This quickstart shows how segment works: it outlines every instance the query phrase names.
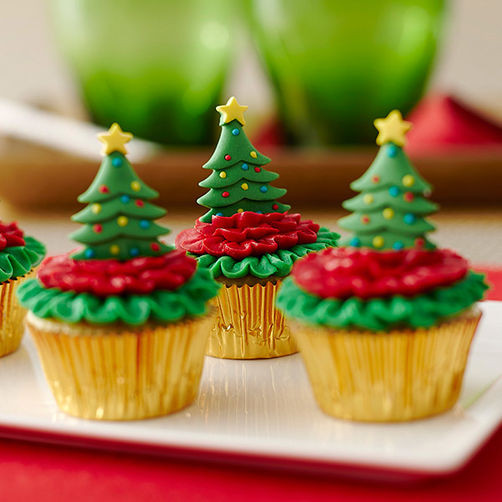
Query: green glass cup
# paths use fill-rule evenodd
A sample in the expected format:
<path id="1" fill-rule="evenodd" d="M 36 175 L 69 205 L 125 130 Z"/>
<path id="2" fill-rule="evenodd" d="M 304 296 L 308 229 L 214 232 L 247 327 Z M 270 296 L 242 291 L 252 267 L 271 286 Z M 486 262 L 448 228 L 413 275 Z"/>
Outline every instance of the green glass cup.
<path id="1" fill-rule="evenodd" d="M 134 131 L 137 136 L 171 145 L 210 144 L 214 138 L 214 107 L 220 102 L 223 84 L 232 53 L 233 41 L 232 30 L 234 14 L 230 0 L 119 0 L 51 0 L 51 13 L 57 41 L 75 77 L 85 104 L 92 118 L 96 123 L 107 126 L 116 121 L 126 130 Z"/>
<path id="2" fill-rule="evenodd" d="M 274 87 L 280 113 L 290 141 L 303 144 L 324 145 L 373 142 L 376 133 L 371 123 L 375 117 L 386 116 L 389 111 L 396 108 L 406 114 L 421 97 L 434 61 L 444 17 L 445 0 L 246 0 L 246 18 Z"/>

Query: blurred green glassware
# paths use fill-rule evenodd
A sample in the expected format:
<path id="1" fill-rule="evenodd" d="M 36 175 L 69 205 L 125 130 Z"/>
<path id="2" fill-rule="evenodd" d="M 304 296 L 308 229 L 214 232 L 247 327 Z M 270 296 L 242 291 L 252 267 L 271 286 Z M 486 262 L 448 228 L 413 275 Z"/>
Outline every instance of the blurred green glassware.
<path id="1" fill-rule="evenodd" d="M 232 53 L 232 3 L 228 0 L 97 0 L 51 0 L 53 23 L 59 45 L 77 79 L 84 102 L 95 122 L 107 127 L 116 120 L 126 130 L 132 131 L 137 136 L 171 145 L 210 144 L 214 138 L 214 108 L 221 100 L 222 88 Z"/>
<path id="2" fill-rule="evenodd" d="M 285 124 L 290 141 L 314 145 L 348 144 L 374 142 L 376 132 L 372 126 L 373 118 L 386 116 L 389 111 L 396 108 L 406 114 L 421 97 L 434 60 L 442 27 L 446 0 L 247 0 L 247 21 L 275 88 L 281 118 Z"/>

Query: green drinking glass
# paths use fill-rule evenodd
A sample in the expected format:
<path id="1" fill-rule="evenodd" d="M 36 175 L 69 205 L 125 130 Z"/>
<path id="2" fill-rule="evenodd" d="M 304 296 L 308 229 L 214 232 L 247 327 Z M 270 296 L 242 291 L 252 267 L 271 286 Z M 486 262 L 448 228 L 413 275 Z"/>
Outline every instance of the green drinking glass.
<path id="1" fill-rule="evenodd" d="M 214 108 L 221 100 L 222 88 L 232 53 L 232 21 L 234 14 L 229 0 L 82 0 L 51 0 L 51 12 L 57 41 L 75 76 L 85 104 L 95 122 L 107 127 L 116 120 L 126 130 L 133 131 L 137 136 L 171 145 L 210 144 L 214 138 Z"/>
<path id="2" fill-rule="evenodd" d="M 396 107 L 406 114 L 420 98 L 431 70 L 439 41 L 446 0 L 246 0 L 246 18 L 260 53 L 271 78 L 282 119 L 291 142 L 315 145 L 347 144 L 373 142 L 376 134 L 372 124 L 374 118 L 383 116 Z"/>

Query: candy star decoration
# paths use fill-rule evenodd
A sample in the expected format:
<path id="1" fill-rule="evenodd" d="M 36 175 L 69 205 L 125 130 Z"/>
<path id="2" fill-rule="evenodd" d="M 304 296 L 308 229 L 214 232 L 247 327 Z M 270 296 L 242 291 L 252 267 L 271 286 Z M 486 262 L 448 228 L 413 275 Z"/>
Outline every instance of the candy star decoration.
<path id="1" fill-rule="evenodd" d="M 389 142 L 393 142 L 396 145 L 401 147 L 405 145 L 405 136 L 412 126 L 411 122 L 404 121 L 399 110 L 393 110 L 388 114 L 386 118 L 379 118 L 373 122 L 379 133 L 376 140 L 377 145 L 382 145 Z"/>
<path id="2" fill-rule="evenodd" d="M 248 109 L 248 105 L 240 105 L 235 97 L 232 96 L 225 105 L 216 106 L 216 110 L 221 114 L 219 126 L 230 122 L 236 119 L 243 127 L 246 123 L 244 117 L 244 112 Z"/>
<path id="3" fill-rule="evenodd" d="M 436 211 L 438 206 L 426 198 L 432 189 L 413 167 L 401 147 L 405 142 L 405 135 L 412 125 L 402 120 L 401 114 L 395 109 L 384 119 L 375 119 L 375 125 L 379 131 L 377 142 L 381 147 L 375 159 L 363 176 L 352 183 L 350 188 L 361 193 L 343 203 L 343 207 L 354 213 L 339 220 L 339 225 L 354 234 L 341 244 L 357 247 L 370 247 L 378 249 L 389 249 L 400 250 L 405 248 L 422 247 L 429 249 L 436 247 L 425 235 L 435 227 L 424 217 Z"/>
<path id="4" fill-rule="evenodd" d="M 221 115 L 220 124 L 222 128 L 220 139 L 210 160 L 202 168 L 213 170 L 213 173 L 198 185 L 211 189 L 196 201 L 210 210 L 199 219 L 203 222 L 211 222 L 213 216 L 230 216 L 238 212 L 249 211 L 261 213 L 284 212 L 291 207 L 276 201 L 285 194 L 287 190 L 271 186 L 270 182 L 277 179 L 280 175 L 262 168 L 265 164 L 270 163 L 270 159 L 258 152 L 250 142 L 243 129 L 245 122 L 243 113 L 248 107 L 239 105 L 235 98 L 230 98 L 226 105 L 218 106 L 217 110 Z"/>
<path id="5" fill-rule="evenodd" d="M 71 235 L 73 239 L 84 245 L 84 249 L 78 251 L 73 255 L 74 259 L 113 259 L 126 260 L 142 256 L 156 256 L 168 252 L 171 248 L 158 240 L 159 236 L 169 233 L 168 229 L 152 221 L 165 215 L 165 210 L 147 201 L 158 197 L 158 193 L 149 187 L 138 177 L 125 155 L 125 145 L 132 137 L 131 133 L 123 133 L 118 124 L 114 124 L 107 133 L 98 135 L 98 139 L 105 144 L 104 158 L 97 174 L 87 191 L 82 194 L 78 200 L 89 205 L 72 217 L 74 221 L 81 223 L 82 227 Z"/>
<path id="6" fill-rule="evenodd" d="M 98 134 L 98 138 L 104 145 L 102 149 L 102 155 L 108 155 L 116 151 L 121 153 L 125 155 L 127 152 L 125 145 L 127 143 L 132 139 L 133 135 L 130 133 L 124 133 L 121 128 L 117 123 L 114 123 L 107 132 Z"/>

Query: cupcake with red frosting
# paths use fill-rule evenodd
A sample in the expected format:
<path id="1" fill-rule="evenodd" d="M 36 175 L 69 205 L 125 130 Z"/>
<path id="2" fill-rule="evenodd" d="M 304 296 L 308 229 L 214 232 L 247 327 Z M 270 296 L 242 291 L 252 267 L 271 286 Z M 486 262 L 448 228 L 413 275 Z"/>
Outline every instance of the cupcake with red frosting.
<path id="1" fill-rule="evenodd" d="M 452 251 L 411 249 L 399 251 L 377 251 L 368 249 L 340 248 L 326 250 L 308 256 L 295 264 L 291 277 L 286 280 L 278 296 L 278 306 L 287 316 L 303 357 L 316 399 L 325 412 L 339 418 L 366 421 L 404 421 L 435 415 L 451 408 L 457 402 L 470 346 L 482 313 L 476 306 L 487 288 L 483 276 L 470 271 L 466 260 Z"/>
<path id="2" fill-rule="evenodd" d="M 283 278 L 289 274 L 295 261 L 308 253 L 336 245 L 338 235 L 308 220 L 302 220 L 300 214 L 288 212 L 290 206 L 277 202 L 287 191 L 270 185 L 279 175 L 263 168 L 270 160 L 255 149 L 246 136 L 243 129 L 245 122 L 243 114 L 248 106 L 240 106 L 233 96 L 226 105 L 216 107 L 221 116 L 222 133 L 214 154 L 203 167 L 214 172 L 199 185 L 210 190 L 197 203 L 210 209 L 195 224 L 193 228 L 181 232 L 176 240 L 176 245 L 197 258 L 199 265 L 209 269 L 212 275 L 223 286 L 216 300 L 217 317 L 209 339 L 208 354 L 216 357 L 241 359 L 278 357 L 296 352 L 297 348 L 282 315 L 274 306 L 278 288 Z"/>
<path id="3" fill-rule="evenodd" d="M 0 357 L 14 352 L 20 345 L 24 331 L 23 319 L 26 312 L 19 304 L 15 297 L 15 291 L 22 282 L 33 274 L 35 269 L 46 254 L 44 245 L 34 238 L 25 235 L 15 222 L 5 224 L 0 222 L 0 307 L 2 313 L 0 317 Z"/>
<path id="4" fill-rule="evenodd" d="M 29 309 L 27 324 L 36 344 L 47 379 L 59 407 L 69 414 L 84 418 L 125 420 L 145 418 L 174 412 L 190 404 L 194 399 L 198 389 L 211 319 L 208 301 L 217 294 L 218 286 L 206 268 L 198 267 L 195 259 L 159 240 L 168 230 L 153 221 L 165 215 L 165 210 L 148 201 L 159 195 L 140 180 L 125 157 L 125 144 L 132 136 L 123 132 L 115 123 L 108 132 L 98 137 L 104 144 L 104 158 L 97 176 L 89 188 L 78 200 L 89 205 L 72 218 L 84 225 L 71 236 L 84 247 L 71 253 L 47 258 L 40 267 L 37 279 L 29 280 L 18 289 L 18 296 L 22 305 Z"/>

